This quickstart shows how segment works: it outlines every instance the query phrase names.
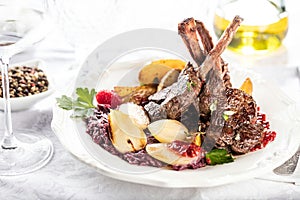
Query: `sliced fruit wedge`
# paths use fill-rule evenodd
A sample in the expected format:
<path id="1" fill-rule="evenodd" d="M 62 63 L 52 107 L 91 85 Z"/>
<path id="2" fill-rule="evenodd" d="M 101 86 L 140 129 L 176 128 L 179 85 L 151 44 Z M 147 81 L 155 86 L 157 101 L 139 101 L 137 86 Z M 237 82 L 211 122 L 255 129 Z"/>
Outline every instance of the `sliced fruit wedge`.
<path id="1" fill-rule="evenodd" d="M 148 129 L 151 133 L 159 142 L 164 143 L 170 143 L 176 140 L 183 141 L 187 141 L 187 138 L 188 130 L 183 124 L 176 120 L 167 119 L 163 119 L 154 122 L 148 125 Z"/>
<path id="2" fill-rule="evenodd" d="M 146 150 L 149 155 L 156 159 L 168 164 L 173 165 L 185 165 L 197 162 L 197 160 L 200 158 L 197 156 L 192 157 L 186 156 L 184 156 L 177 152 L 169 148 L 167 143 L 155 143 L 153 144 L 149 144 L 146 146 Z"/>
<path id="3" fill-rule="evenodd" d="M 136 125 L 130 116 L 120 111 L 116 110 L 111 110 L 110 114 L 108 116 L 110 126 L 111 134 L 111 138 L 112 143 L 117 150 L 122 153 L 131 152 L 137 151 L 144 148 L 146 146 L 147 140 L 146 136 L 142 129 L 137 126 Z"/>

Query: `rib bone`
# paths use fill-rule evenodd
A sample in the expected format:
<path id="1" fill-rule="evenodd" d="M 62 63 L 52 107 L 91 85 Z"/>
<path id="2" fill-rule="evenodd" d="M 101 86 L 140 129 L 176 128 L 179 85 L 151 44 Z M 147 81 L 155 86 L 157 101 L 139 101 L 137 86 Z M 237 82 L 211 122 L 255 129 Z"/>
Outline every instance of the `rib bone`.
<path id="1" fill-rule="evenodd" d="M 178 32 L 181 37 L 182 37 L 183 41 L 187 47 L 190 53 L 190 54 L 198 66 L 200 66 L 206 57 L 201 49 L 199 44 L 198 41 L 196 29 L 196 24 L 194 19 L 193 18 L 189 18 L 178 24 Z"/>
<path id="2" fill-rule="evenodd" d="M 228 46 L 237 30 L 241 23 L 243 19 L 241 17 L 237 16 L 235 16 L 233 20 L 230 24 L 225 30 L 220 38 L 218 42 L 210 52 L 202 64 L 202 66 L 199 71 L 199 77 L 201 77 L 205 79 L 206 76 L 213 66 L 219 66 L 221 65 L 216 65 L 216 61 L 219 62 L 220 62 L 219 58 L 221 54 L 225 51 L 226 47 Z M 222 72 L 222 69 L 216 69 L 217 71 Z"/>

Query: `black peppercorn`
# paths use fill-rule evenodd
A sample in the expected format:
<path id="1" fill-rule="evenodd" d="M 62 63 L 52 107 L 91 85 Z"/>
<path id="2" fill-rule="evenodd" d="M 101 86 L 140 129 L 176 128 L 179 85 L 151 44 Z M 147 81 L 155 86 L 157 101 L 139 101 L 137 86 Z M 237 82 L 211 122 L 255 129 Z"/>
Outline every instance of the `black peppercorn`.
<path id="1" fill-rule="evenodd" d="M 16 66 L 8 69 L 9 81 L 10 92 L 10 96 L 11 98 L 18 97 L 30 96 L 36 94 L 47 91 L 48 89 L 49 83 L 47 77 L 44 72 L 40 69 L 36 67 L 18 66 Z M 3 97 L 2 88 L 2 76 L 0 71 L 0 97 Z"/>

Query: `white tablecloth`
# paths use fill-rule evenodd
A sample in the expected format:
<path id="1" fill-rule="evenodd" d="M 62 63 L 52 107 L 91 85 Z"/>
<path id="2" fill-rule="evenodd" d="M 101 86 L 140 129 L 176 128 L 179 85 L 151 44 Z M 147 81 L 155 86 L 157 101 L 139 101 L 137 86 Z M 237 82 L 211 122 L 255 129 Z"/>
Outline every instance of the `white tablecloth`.
<path id="1" fill-rule="evenodd" d="M 48 71 L 53 76 L 56 87 L 56 93 L 37 104 L 29 110 L 12 113 L 14 129 L 30 129 L 37 131 L 51 139 L 54 144 L 55 152 L 52 160 L 44 167 L 36 172 L 24 175 L 12 177 L 0 177 L 0 199 L 79 199 L 196 199 L 289 199 L 300 199 L 300 187 L 289 183 L 276 182 L 257 179 L 252 179 L 221 186 L 209 188 L 197 188 L 177 189 L 156 187 L 137 184 L 121 181 L 107 177 L 99 173 L 93 168 L 78 160 L 69 153 L 60 143 L 51 129 L 50 125 L 52 117 L 52 106 L 55 101 L 55 97 L 62 94 L 75 77 L 78 69 L 74 64 L 75 60 L 72 48 L 62 37 L 62 33 L 58 30 L 54 29 L 42 42 L 13 58 L 12 62 L 17 62 L 35 58 L 43 59 L 47 63 Z M 300 43 L 299 37 L 300 31 L 296 24 L 297 8 L 290 6 L 291 14 L 291 23 L 295 26 L 291 26 L 289 34 L 285 41 L 285 47 L 276 52 L 271 57 L 262 57 L 253 59 L 240 57 L 228 52 L 224 53 L 224 58 L 227 62 L 243 66 L 246 62 L 248 67 L 269 66 L 290 68 L 300 63 L 299 49 Z M 258 69 L 270 73 L 274 72 L 274 75 L 265 77 L 277 83 L 280 87 L 286 91 L 288 95 L 296 101 L 300 102 L 299 95 L 294 91 L 299 90 L 299 81 L 291 74 L 287 74 L 286 77 L 280 78 L 282 73 L 271 68 L 266 67 Z M 3 116 L 1 113 L 0 124 L 3 122 Z M 159 19 L 159 15 L 152 19 Z M 295 0 L 291 3 L 297 4 Z"/>

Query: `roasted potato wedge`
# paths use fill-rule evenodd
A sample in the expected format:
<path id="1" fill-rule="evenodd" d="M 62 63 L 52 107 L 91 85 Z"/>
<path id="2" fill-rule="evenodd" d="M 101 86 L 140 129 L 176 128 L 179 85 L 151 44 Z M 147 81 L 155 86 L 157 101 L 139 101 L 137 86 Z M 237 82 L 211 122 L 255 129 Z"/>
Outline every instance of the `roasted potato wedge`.
<path id="1" fill-rule="evenodd" d="M 183 61 L 178 59 L 160 59 L 162 60 L 153 61 L 152 64 L 161 64 L 166 65 L 174 69 L 182 70 L 185 66 L 187 64 Z"/>
<path id="2" fill-rule="evenodd" d="M 133 87 L 123 86 L 116 86 L 115 85 L 114 90 L 121 98 L 127 96 L 131 94 L 140 87 L 138 86 Z"/>
<path id="3" fill-rule="evenodd" d="M 246 93 L 250 95 L 252 95 L 253 89 L 253 85 L 251 79 L 248 77 L 247 77 L 241 86 L 240 89 Z"/>
<path id="4" fill-rule="evenodd" d="M 132 87 L 122 86 L 116 86 L 114 87 L 114 91 L 121 97 L 122 101 L 122 103 L 131 102 L 135 103 L 139 105 L 144 101 L 147 100 L 148 97 L 156 92 L 156 87 L 153 85 L 145 85 L 143 86 L 136 86 Z"/>
<path id="5" fill-rule="evenodd" d="M 130 97 L 129 102 L 132 102 L 136 104 L 140 105 L 144 102 L 148 100 L 148 97 L 156 92 L 156 87 L 152 85 L 143 85 L 145 86 L 140 86 L 132 93 Z"/>
<path id="6" fill-rule="evenodd" d="M 123 103 L 128 102 L 129 102 L 130 99 L 132 95 L 140 86 L 131 87 L 125 86 L 116 86 L 115 85 L 114 90 L 121 98 Z"/>
<path id="7" fill-rule="evenodd" d="M 152 63 L 150 64 L 145 66 L 140 70 L 138 78 L 140 83 L 143 85 L 152 84 L 159 84 L 159 83 L 164 75 L 169 71 L 172 69 L 172 68 L 166 65 L 160 64 L 152 64 Z"/>

